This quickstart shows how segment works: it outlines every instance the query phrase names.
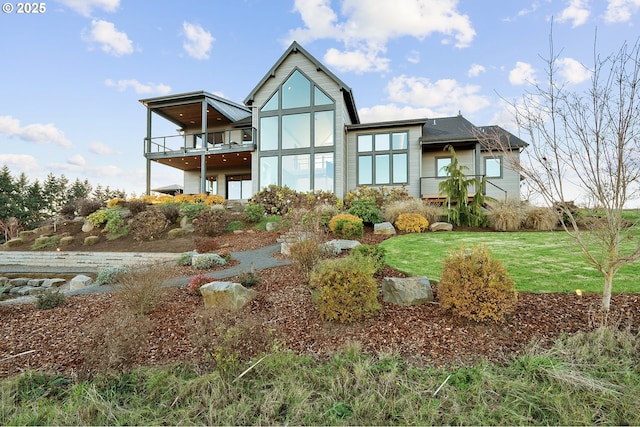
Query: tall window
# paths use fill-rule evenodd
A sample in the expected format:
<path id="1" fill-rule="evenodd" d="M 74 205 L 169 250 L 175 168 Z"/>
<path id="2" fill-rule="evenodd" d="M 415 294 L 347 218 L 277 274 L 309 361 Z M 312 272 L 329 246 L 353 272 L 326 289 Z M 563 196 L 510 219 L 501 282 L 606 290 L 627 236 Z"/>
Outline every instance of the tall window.
<path id="1" fill-rule="evenodd" d="M 406 184 L 408 181 L 408 132 L 396 132 L 392 133 L 387 133 L 365 134 L 358 135 L 357 141 L 358 159 L 358 185 Z"/>
<path id="2" fill-rule="evenodd" d="M 295 70 L 260 109 L 260 188 L 273 184 L 287 186 L 298 191 L 334 190 L 335 102 L 299 70 Z"/>
<path id="3" fill-rule="evenodd" d="M 451 164 L 452 158 L 450 157 L 439 157 L 437 158 L 436 159 L 436 176 L 439 177 L 446 177 L 450 174 L 447 171 L 447 167 Z"/>
<path id="4" fill-rule="evenodd" d="M 502 157 L 484 157 L 484 166 L 485 176 L 488 178 L 502 178 Z"/>

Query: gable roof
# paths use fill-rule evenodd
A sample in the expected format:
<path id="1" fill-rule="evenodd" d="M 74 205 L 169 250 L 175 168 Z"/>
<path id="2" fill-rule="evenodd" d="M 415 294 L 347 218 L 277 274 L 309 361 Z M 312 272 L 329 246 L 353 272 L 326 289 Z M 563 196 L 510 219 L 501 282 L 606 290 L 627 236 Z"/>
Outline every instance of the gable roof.
<path id="1" fill-rule="evenodd" d="M 256 94 L 269 79 L 275 77 L 277 68 L 284 62 L 289 55 L 294 54 L 302 54 L 311 62 L 315 65 L 316 69 L 324 73 L 328 76 L 337 84 L 341 91 L 352 123 L 356 124 L 360 122 L 351 88 L 348 86 L 334 74 L 324 65 L 295 41 L 294 41 L 278 60 L 265 75 L 244 100 L 245 105 L 252 105 Z"/>

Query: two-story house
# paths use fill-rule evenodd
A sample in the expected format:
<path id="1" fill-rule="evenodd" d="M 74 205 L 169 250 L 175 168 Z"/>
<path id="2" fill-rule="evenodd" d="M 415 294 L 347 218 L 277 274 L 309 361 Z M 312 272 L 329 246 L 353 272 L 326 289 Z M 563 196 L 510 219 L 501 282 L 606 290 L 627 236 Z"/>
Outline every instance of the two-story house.
<path id="1" fill-rule="evenodd" d="M 438 200 L 438 184 L 447 177 L 444 168 L 452 159 L 444 148 L 448 145 L 454 146 L 459 162 L 467 167 L 467 175 L 487 178 L 486 194 L 497 199 L 520 198 L 520 175 L 509 168 L 505 156 L 519 158 L 520 152 L 527 144 L 515 136 L 497 127 L 477 127 L 461 116 L 368 123 L 360 123 L 352 90 L 326 67 L 294 41 L 249 94 L 242 105 L 203 91 L 171 95 L 140 100 L 147 109 L 147 134 L 143 144 L 147 165 L 146 190 L 151 191 L 151 162 L 157 162 L 184 171 L 184 193 L 209 193 L 222 195 L 229 200 L 248 199 L 262 188 L 272 184 L 286 186 L 301 192 L 324 190 L 333 191 L 340 199 L 357 186 L 405 186 L 412 196 Z M 482 132 L 499 129 L 507 140 L 510 149 L 499 154 L 487 151 L 479 136 Z M 153 135 L 152 121 L 160 118 L 177 126 L 177 134 L 166 136 Z"/>

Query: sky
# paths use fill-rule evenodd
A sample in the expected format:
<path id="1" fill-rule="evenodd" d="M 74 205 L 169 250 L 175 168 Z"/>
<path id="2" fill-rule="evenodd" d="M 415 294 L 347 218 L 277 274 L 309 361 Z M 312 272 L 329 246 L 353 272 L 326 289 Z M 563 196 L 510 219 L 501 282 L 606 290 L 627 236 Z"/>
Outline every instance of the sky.
<path id="1" fill-rule="evenodd" d="M 626 42 L 633 44 L 640 34 L 640 0 L 142 0 L 52 0 L 40 3 L 3 2 L 0 18 L 0 166 L 7 165 L 15 176 L 23 172 L 32 180 L 42 180 L 49 173 L 125 191 L 130 196 L 145 192 L 145 161 L 142 144 L 146 133 L 146 112 L 139 99 L 202 90 L 241 103 L 294 40 L 330 69 L 352 89 L 362 123 L 417 118 L 462 115 L 476 125 L 499 125 L 516 132 L 508 105 L 523 96 L 532 84 L 545 80 L 545 60 L 549 55 L 551 30 L 563 80 L 577 89 L 587 85 L 595 51 L 602 54 L 615 53 Z M 151 188 L 182 183 L 182 172 L 165 166 L 153 165 Z M 175 126 L 157 119 L 154 135 L 176 135 Z"/>

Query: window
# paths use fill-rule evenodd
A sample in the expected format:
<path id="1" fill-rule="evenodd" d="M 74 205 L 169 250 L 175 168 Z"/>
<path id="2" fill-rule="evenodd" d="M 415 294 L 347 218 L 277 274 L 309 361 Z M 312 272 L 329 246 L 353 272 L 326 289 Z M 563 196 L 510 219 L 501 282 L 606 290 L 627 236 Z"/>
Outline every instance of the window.
<path id="1" fill-rule="evenodd" d="M 310 146 L 310 113 L 301 113 L 303 114 L 282 115 L 282 149 L 307 148 Z"/>
<path id="2" fill-rule="evenodd" d="M 393 133 L 361 134 L 357 138 L 358 162 L 358 185 L 371 185 L 404 184 L 408 183 L 408 132 L 395 132 Z"/>
<path id="3" fill-rule="evenodd" d="M 484 157 L 484 168 L 485 174 L 487 178 L 502 178 L 502 157 Z"/>
<path id="4" fill-rule="evenodd" d="M 307 192 L 311 190 L 310 180 L 310 158 L 309 154 L 303 154 L 299 155 L 282 156 L 282 184 L 280 185 L 286 186 L 298 192 Z"/>
<path id="5" fill-rule="evenodd" d="M 335 118 L 335 102 L 300 71 L 296 69 L 260 109 L 259 130 L 260 181 L 259 186 L 263 188 L 271 184 L 286 185 L 298 191 L 328 190 L 333 192 L 334 180 Z M 266 151 L 267 156 L 262 158 Z"/>
<path id="6" fill-rule="evenodd" d="M 449 174 L 446 169 L 451 163 L 452 158 L 450 157 L 439 157 L 441 158 L 436 158 L 436 176 L 439 177 L 447 177 L 450 175 Z"/>

